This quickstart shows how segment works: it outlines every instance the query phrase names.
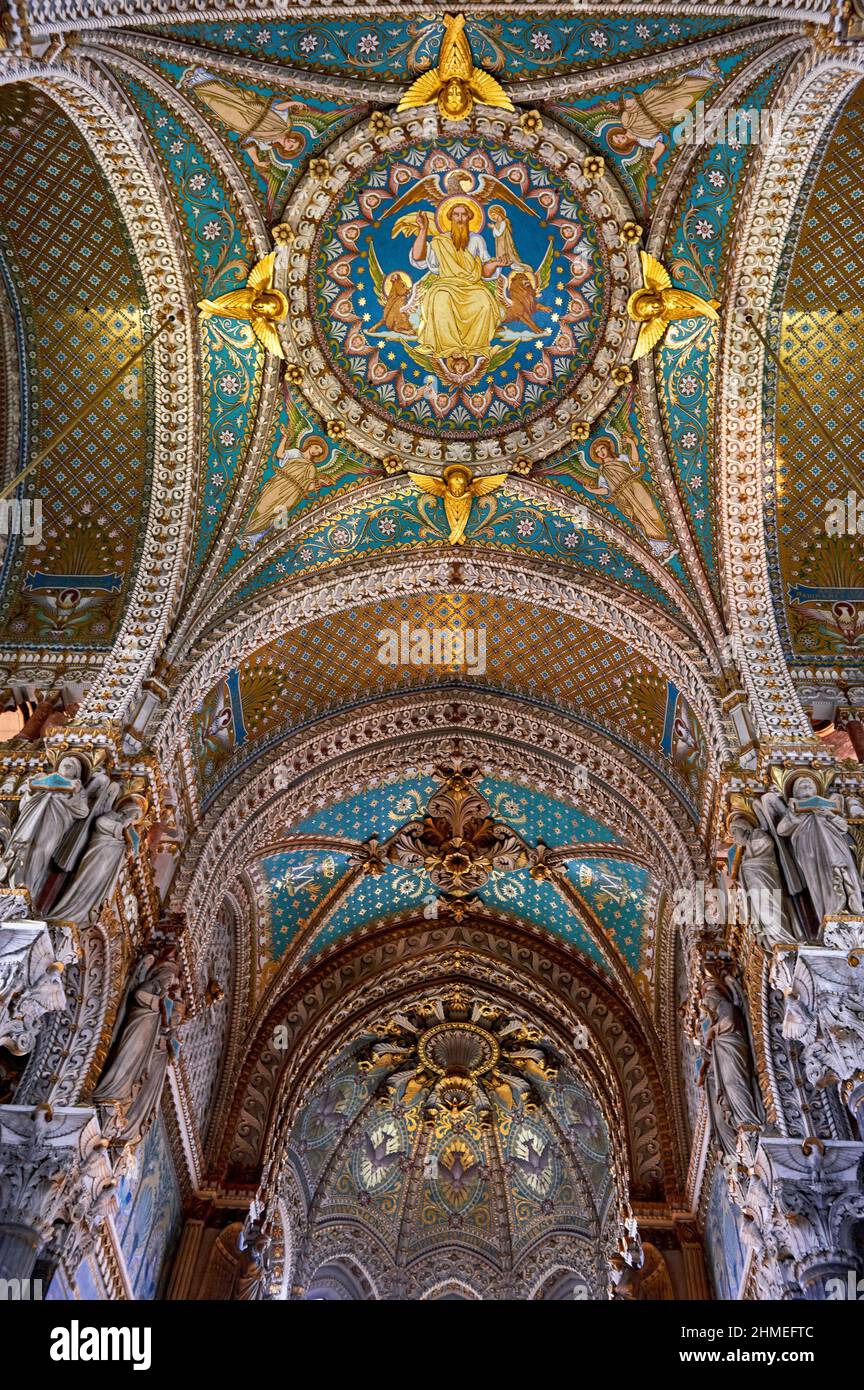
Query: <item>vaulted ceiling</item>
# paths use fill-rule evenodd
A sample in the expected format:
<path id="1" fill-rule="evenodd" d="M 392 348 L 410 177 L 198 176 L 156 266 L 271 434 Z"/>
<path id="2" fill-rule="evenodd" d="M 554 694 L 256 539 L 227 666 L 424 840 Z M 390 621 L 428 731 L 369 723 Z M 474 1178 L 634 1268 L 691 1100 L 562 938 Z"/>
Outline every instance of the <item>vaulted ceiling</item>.
<path id="1" fill-rule="evenodd" d="M 86 16 L 72 40 L 53 42 L 63 23 L 33 8 L 42 57 L 20 63 L 0 93 L 0 312 L 4 479 L 90 405 L 31 480 L 45 510 L 40 542 L 9 541 L 2 561 L 3 684 L 84 688 L 81 717 L 157 760 L 172 810 L 158 871 L 168 906 L 194 924 L 192 953 L 205 981 L 216 946 L 214 913 L 231 937 L 233 1048 L 219 1100 L 215 1167 L 247 1178 L 273 1138 L 261 1116 L 287 1086 L 268 1044 L 271 1026 L 339 971 L 387 970 L 421 941 L 437 963 L 422 988 L 439 995 L 464 951 L 510 961 L 512 994 L 549 978 L 616 1021 L 630 1054 L 603 1053 L 619 1099 L 647 1090 L 645 1140 L 621 1141 L 651 1200 L 680 1192 L 685 1179 L 691 1066 L 678 1053 L 672 891 L 706 871 L 720 769 L 746 757 L 751 737 L 808 737 L 812 731 L 799 697 L 821 681 L 860 684 L 861 544 L 836 548 L 824 535 L 825 503 L 860 480 L 861 154 L 861 73 L 818 8 L 757 4 L 575 14 L 475 5 L 466 25 L 475 63 L 499 78 L 516 105 L 513 113 L 477 105 L 464 122 L 394 108 L 408 84 L 437 61 L 442 22 L 404 7 L 377 16 L 191 19 L 186 11 Z M 368 1072 L 332 1049 L 291 1123 L 278 1121 L 304 1201 L 339 1220 L 364 1191 L 399 1235 L 406 1208 L 431 1229 L 459 1212 L 457 1196 L 406 1188 L 429 1134 L 417 1108 L 373 1105 Z M 416 274 L 405 217 L 469 187 L 490 249 L 493 201 L 508 209 L 512 257 L 535 302 L 514 307 L 482 360 L 442 364 L 386 304 Z M 461 918 L 424 863 L 373 856 L 428 806 L 462 759 L 498 833 L 518 836 L 525 862 L 487 875 Z M 532 1202 L 501 1157 L 547 1120 L 500 1112 L 491 1129 L 434 1134 L 441 1153 L 489 1173 L 470 1198 L 493 1265 Z M 637 364 L 627 297 L 640 282 L 640 247 L 660 259 L 677 287 L 720 304 L 720 321 L 683 319 Z M 243 286 L 254 265 L 272 250 L 290 312 L 280 329 L 284 366 L 240 320 L 197 308 Z M 504 481 L 474 501 L 461 546 L 449 545 L 446 508 L 410 474 L 436 479 L 454 461 Z M 596 1151 L 586 1158 L 557 1138 L 556 1176 L 575 1231 L 607 1201 Z M 440 629 L 483 636 L 473 663 L 382 659 L 382 643 Z M 598 1099 L 569 1058 L 542 1104 L 560 1128 L 566 1094 Z M 361 1155 L 384 1144 L 406 1162 L 372 1183 Z M 133 371 L 102 395 L 112 370 L 155 334 Z M 760 728 L 746 730 L 730 713 L 745 689 Z M 721 142 L 679 126 L 722 116 Z M 840 442 L 820 441 L 814 410 Z M 789 122 L 781 150 L 771 119 Z M 750 135 L 727 123 L 751 114 Z"/>

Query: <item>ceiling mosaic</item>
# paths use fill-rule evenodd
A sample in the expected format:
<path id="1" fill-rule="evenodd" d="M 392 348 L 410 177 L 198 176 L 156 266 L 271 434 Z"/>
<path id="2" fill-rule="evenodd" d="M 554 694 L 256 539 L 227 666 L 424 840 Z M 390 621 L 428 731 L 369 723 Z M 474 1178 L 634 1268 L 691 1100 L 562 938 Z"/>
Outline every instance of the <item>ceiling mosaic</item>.
<path id="1" fill-rule="evenodd" d="M 864 224 L 857 188 L 864 149 L 864 88 L 860 84 L 845 104 L 822 148 L 816 150 L 776 297 L 772 324 L 780 364 L 767 381 L 768 404 L 774 408 L 776 509 L 767 519 L 768 543 L 774 564 L 775 611 L 788 660 L 807 668 L 860 668 L 864 641 L 864 518 L 859 516 L 864 440 L 860 408 L 864 385 L 860 291 L 864 283 Z"/>
<path id="2" fill-rule="evenodd" d="M 261 20 L 166 2 L 140 18 L 128 1 L 72 0 L 30 0 L 36 41 L 0 24 L 0 488 L 68 426 L 29 483 L 43 510 L 38 538 L 0 538 L 0 712 L 13 770 L 0 788 L 1 893 L 47 913 L 81 889 L 79 997 L 99 983 L 102 1034 L 122 1056 L 129 962 L 157 939 L 182 1050 L 161 1053 L 172 1090 L 148 1142 L 159 1164 L 119 1190 L 132 1287 L 156 1291 L 165 1248 L 194 1201 L 217 1234 L 171 1273 L 260 1296 L 271 1273 L 286 1297 L 538 1297 L 585 1282 L 596 1298 L 650 1286 L 637 1251 L 698 1297 L 703 1233 L 719 1252 L 730 1217 L 713 1197 L 712 1122 L 730 1187 L 744 1180 L 727 1106 L 765 1115 L 771 1147 L 799 1132 L 847 1144 L 826 1096 L 791 1084 L 758 1015 L 776 922 L 711 923 L 706 886 L 758 871 L 752 821 L 807 778 L 840 797 L 859 841 L 862 780 L 840 756 L 860 747 L 860 721 L 809 718 L 792 682 L 834 682 L 851 710 L 864 687 L 864 427 L 863 63 L 828 1 L 815 22 L 790 4 L 577 6 L 513 5 L 466 16 L 329 6 Z M 58 1062 L 50 1093 L 89 1102 L 101 1060 L 77 1091 L 65 1015 L 50 1024 Z M 803 887 L 783 947 L 809 946 L 807 849 L 791 847 Z M 66 799 L 32 768 L 73 761 L 85 783 Z M 840 878 L 821 847 L 836 902 L 852 903 L 846 839 Z M 49 806 L 50 854 L 29 833 L 31 806 Z M 109 393 L 105 382 L 152 334 L 155 345 Z M 82 10 L 73 36 L 53 31 L 68 6 Z M 685 885 L 694 921 L 673 911 Z"/>
<path id="3" fill-rule="evenodd" d="M 303 22 L 253 22 L 158 24 L 153 31 L 171 38 L 303 69 L 399 81 L 408 73 L 430 67 L 437 56 L 441 33 L 437 18 L 407 18 L 397 12 L 386 16 Z M 465 27 L 478 65 L 516 80 L 555 75 L 670 50 L 712 35 L 729 34 L 742 28 L 741 17 L 681 16 L 669 22 L 665 16 L 590 16 L 497 17 L 468 15 Z"/>
<path id="4" fill-rule="evenodd" d="M 592 1235 L 602 1227 L 614 1195 L 607 1128 L 596 1100 L 537 1030 L 499 1007 L 469 1002 L 452 991 L 445 999 L 413 1006 L 391 1021 L 383 1018 L 370 1029 L 359 1050 L 333 1064 L 318 1081 L 293 1125 L 288 1147 L 286 1181 L 295 1187 L 311 1220 L 307 1258 L 311 1266 L 331 1224 L 355 1223 L 374 1232 L 394 1262 L 415 1266 L 458 1233 L 460 1244 L 498 1269 L 513 1266 L 544 1230 Z"/>
<path id="5" fill-rule="evenodd" d="M 528 142 L 515 122 L 505 141 L 442 133 L 433 141 L 360 140 L 369 108 L 369 83 L 393 85 L 436 61 L 438 22 L 402 18 L 379 22 L 156 25 L 148 39 L 118 33 L 111 42 L 135 54 L 132 76 L 112 58 L 153 137 L 181 199 L 191 265 L 210 297 L 241 283 L 256 253 L 250 241 L 284 217 L 298 227 L 312 215 L 316 230 L 299 272 L 314 339 L 303 334 L 296 311 L 287 325 L 292 353 L 312 351 L 307 403 L 289 385 L 261 400 L 261 351 L 235 321 L 210 317 L 202 328 L 202 368 L 209 409 L 205 470 L 198 506 L 197 565 L 219 536 L 222 576 L 251 563 L 257 571 L 236 599 L 303 574 L 307 562 L 331 564 L 355 554 L 353 541 L 332 547 L 331 532 L 303 534 L 302 515 L 338 491 L 379 476 L 382 457 L 426 435 L 442 445 L 519 428 L 547 415 L 558 400 L 578 399 L 582 415 L 612 367 L 603 327 L 615 322 L 608 235 L 599 229 L 597 201 Z M 648 216 L 675 161 L 689 150 L 678 129 L 687 113 L 709 108 L 732 82 L 755 111 L 768 101 L 790 59 L 775 64 L 762 55 L 782 37 L 782 26 L 748 26 L 721 17 L 684 16 L 671 28 L 657 17 L 548 18 L 468 19 L 475 61 L 514 80 L 595 69 L 607 90 L 578 92 L 548 108 L 616 170 L 636 218 Z M 555 490 L 575 492 L 616 522 L 675 579 L 660 586 L 606 544 L 577 557 L 664 602 L 657 589 L 699 587 L 680 551 L 666 488 L 658 484 L 638 397 L 607 396 L 585 445 L 551 438 L 535 468 Z M 678 497 L 708 573 L 716 579 L 711 449 L 714 334 L 709 326 L 676 325 L 658 355 L 658 387 Z M 675 274 L 688 289 L 722 298 L 722 255 L 736 194 L 753 145 L 733 140 L 707 150 L 679 198 L 680 215 L 668 243 Z M 484 258 L 511 257 L 506 277 L 478 285 L 470 309 L 473 337 L 454 329 L 423 311 L 419 289 L 434 250 L 420 247 L 421 226 L 448 217 L 456 193 L 470 211 L 468 233 Z M 663 47 L 669 67 L 653 79 L 628 78 L 616 93 L 610 70 Z M 345 416 L 347 437 L 335 442 L 326 429 L 330 381 L 369 411 Z M 360 545 L 412 543 L 401 519 L 385 515 L 382 536 L 374 508 Z M 213 155 L 220 146 L 238 161 L 254 214 L 245 214 Z M 532 527 L 533 511 L 510 522 L 515 542 L 548 553 L 547 524 Z M 350 82 L 332 90 L 304 82 L 303 75 L 324 72 L 359 83 L 352 103 Z M 602 361 L 600 376 L 580 398 L 579 378 Z M 338 164 L 356 144 L 350 180 L 335 176 Z M 384 420 L 399 425 L 388 445 L 375 444 Z M 292 535 L 281 544 L 272 519 L 288 516 Z M 319 205 L 312 168 L 317 160 L 328 201 Z M 502 517 L 497 535 L 477 537 L 495 544 L 510 540 Z M 574 549 L 564 522 L 553 538 Z M 229 510 L 238 491 L 245 500 L 239 512 Z"/>
<path id="6" fill-rule="evenodd" d="M 19 400 L 13 404 L 21 426 L 17 469 L 84 409 L 83 417 L 18 494 L 39 500 L 42 522 L 30 534 L 3 541 L 2 641 L 5 646 L 66 652 L 76 670 L 75 653 L 107 650 L 119 627 L 140 547 L 142 520 L 147 514 L 152 460 L 152 388 L 147 357 L 105 397 L 100 390 L 122 363 L 139 347 L 150 326 L 139 272 L 120 211 L 81 134 L 52 100 L 27 88 L 5 87 L 0 108 L 0 273 L 16 329 Z"/>
<path id="7" fill-rule="evenodd" d="M 606 267 L 601 236 L 588 207 L 543 163 L 516 147 L 461 137 L 412 147 L 406 154 L 377 161 L 340 194 L 340 206 L 325 213 L 311 261 L 319 342 L 344 383 L 375 410 L 411 428 L 459 438 L 528 423 L 572 387 L 584 369 L 607 306 Z M 449 243 L 431 237 L 429 228 L 458 229 L 462 218 L 468 247 L 483 264 L 504 254 L 513 264 L 503 288 L 504 312 L 500 311 L 493 288 L 480 282 L 462 311 L 473 326 L 468 334 L 420 290 L 427 268 L 453 275 L 453 268 L 440 261 Z"/>
<path id="8" fill-rule="evenodd" d="M 652 765 L 691 806 L 696 805 L 709 759 L 705 735 L 685 695 L 650 663 L 609 633 L 560 613 L 518 602 L 456 593 L 379 603 L 309 623 L 253 653 L 217 683 L 192 714 L 189 736 L 201 794 L 206 805 L 231 776 L 312 720 L 389 693 L 451 685 L 512 692 L 539 706 L 566 711 L 591 725 L 607 729 Z M 444 631 L 464 634 L 458 650 L 442 648 L 438 665 L 410 660 L 411 635 Z M 408 642 L 408 661 L 390 663 L 388 641 Z"/>
<path id="9" fill-rule="evenodd" d="M 289 828 L 288 839 L 303 838 L 303 848 L 287 848 L 260 861 L 271 932 L 266 958 L 277 961 L 288 951 L 302 963 L 348 935 L 369 930 L 397 914 L 421 914 L 427 921 L 447 913 L 446 897 L 422 866 L 391 864 L 375 875 L 357 877 L 355 849 L 372 837 L 385 842 L 409 820 L 423 815 L 438 782 L 423 777 L 388 785 L 335 804 Z M 553 850 L 573 849 L 565 861 L 567 875 L 584 906 L 594 914 L 604 934 L 634 974 L 646 967 L 642 949 L 650 950 L 652 887 L 649 870 L 631 859 L 619 833 L 578 806 L 494 777 L 482 777 L 476 782 L 494 817 L 532 846 L 541 843 Z M 496 871 L 478 893 L 479 902 L 559 937 L 603 967 L 605 956 L 585 927 L 576 908 L 551 883 L 539 880 L 526 869 Z M 601 858 L 596 851 L 607 845 L 615 851 L 613 858 Z M 590 797 L 578 791 L 574 782 L 573 797 L 590 803 Z"/>
<path id="10" fill-rule="evenodd" d="M 698 627 L 705 598 L 691 543 L 719 597 L 712 446 L 715 332 L 705 319 L 673 325 L 656 355 L 656 403 L 634 385 L 612 386 L 613 367 L 625 364 L 619 320 L 637 256 L 609 234 L 609 221 L 648 220 L 679 161 L 689 163 L 661 251 L 677 284 L 705 297 L 723 298 L 724 269 L 735 206 L 755 146 L 747 138 L 693 151 L 680 132 L 681 121 L 728 99 L 757 112 L 769 103 L 789 65 L 788 26 L 717 16 L 469 16 L 473 60 L 540 103 L 530 83 L 567 73 L 564 94 L 544 106 L 541 138 L 521 118 L 500 112 L 494 140 L 471 123 L 422 138 L 410 118 L 391 115 L 369 135 L 371 109 L 390 111 L 406 81 L 437 62 L 441 24 L 427 18 L 168 24 L 101 35 L 97 46 L 146 133 L 174 203 L 195 298 L 215 298 L 241 285 L 283 219 L 301 235 L 281 274 L 309 311 L 310 338 L 293 312 L 282 335 L 288 356 L 312 353 L 307 380 L 276 375 L 246 324 L 216 315 L 201 320 L 201 451 L 188 612 L 191 627 L 226 618 L 259 594 L 343 563 L 444 542 L 447 530 L 441 504 L 386 476 L 393 454 L 432 446 L 425 466 L 480 437 L 493 468 L 495 435 L 507 440 L 508 468 L 520 443 L 529 448 L 542 497 L 506 486 L 472 509 L 466 545 L 519 550 L 579 567 Z M 50 643 L 75 630 L 97 646 L 121 611 L 126 562 L 112 566 L 107 554 L 91 567 L 101 587 L 55 592 L 40 566 L 10 619 L 21 641 Z M 456 207 L 482 263 L 504 259 L 504 270 L 476 285 L 453 324 L 426 304 L 424 287 Z M 597 184 L 585 184 L 578 151 L 563 158 L 568 130 L 607 162 Z M 122 495 L 146 505 L 146 477 L 130 488 L 122 471 Z M 55 577 L 88 577 L 81 560 L 69 556 Z M 660 461 L 654 442 L 658 406 L 669 457 Z M 105 414 L 132 428 L 134 401 Z M 588 417 L 590 438 L 570 439 L 573 420 Z M 335 411 L 327 383 L 345 398 Z M 660 66 L 638 70 L 654 54 Z"/>

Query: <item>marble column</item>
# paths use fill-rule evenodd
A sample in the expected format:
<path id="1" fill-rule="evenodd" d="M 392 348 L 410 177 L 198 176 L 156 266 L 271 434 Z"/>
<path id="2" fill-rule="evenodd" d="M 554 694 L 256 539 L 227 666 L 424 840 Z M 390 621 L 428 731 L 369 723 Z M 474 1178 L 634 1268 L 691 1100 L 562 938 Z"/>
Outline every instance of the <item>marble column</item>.
<path id="1" fill-rule="evenodd" d="M 753 1251 L 756 1288 L 759 1299 L 822 1300 L 830 1298 L 856 1281 L 863 1270 L 854 1237 L 854 1227 L 864 1216 L 864 1197 L 859 1178 L 864 1156 L 864 1144 L 854 1141 L 763 1137 L 759 1146 L 744 1204 L 744 1239 Z"/>
<path id="2" fill-rule="evenodd" d="M 55 1267 L 61 1256 L 68 1270 L 73 1271 L 94 1240 L 102 1219 L 113 1201 L 114 1179 L 94 1109 L 81 1107 L 61 1108 L 0 1105 L 0 1278 L 29 1279 L 39 1261 Z"/>

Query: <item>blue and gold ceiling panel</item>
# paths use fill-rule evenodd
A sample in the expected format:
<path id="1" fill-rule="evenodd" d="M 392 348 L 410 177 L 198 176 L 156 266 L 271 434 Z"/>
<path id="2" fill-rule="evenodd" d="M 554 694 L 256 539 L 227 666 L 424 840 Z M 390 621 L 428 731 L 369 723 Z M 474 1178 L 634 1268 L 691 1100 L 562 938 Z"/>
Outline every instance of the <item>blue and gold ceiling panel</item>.
<path id="1" fill-rule="evenodd" d="M 414 778 L 394 780 L 393 784 L 387 784 L 359 792 L 355 796 L 318 811 L 297 824 L 289 827 L 290 833 L 307 836 L 339 836 L 359 843 L 375 835 L 380 840 L 388 839 L 405 821 L 423 814 L 429 798 L 438 784 L 428 775 Z"/>
<path id="2" fill-rule="evenodd" d="M 420 910 L 425 906 L 429 913 L 436 912 L 437 891 L 430 882 L 424 870 L 413 871 L 397 865 L 388 865 L 382 874 L 359 877 L 350 888 L 321 926 L 304 945 L 303 958 L 308 959 L 323 949 L 358 929 L 379 924 L 392 915 L 409 909 Z"/>
<path id="3" fill-rule="evenodd" d="M 275 418 L 270 447 L 261 469 L 261 473 L 222 569 L 222 575 L 227 576 L 266 539 L 271 539 L 308 509 L 380 470 L 372 462 L 349 445 L 334 444 L 310 409 L 283 379 L 280 385 L 278 413 Z M 293 550 L 287 551 L 258 574 L 234 598 L 241 601 L 275 582 L 314 566 L 303 553 L 311 544 L 305 539 Z"/>
<path id="4" fill-rule="evenodd" d="M 495 819 L 511 826 L 529 843 L 534 844 L 539 841 L 553 848 L 588 842 L 622 843 L 620 835 L 613 829 L 566 801 L 499 778 L 487 777 L 479 779 L 478 786 L 489 802 Z"/>
<path id="5" fill-rule="evenodd" d="M 173 82 L 227 144 L 244 169 L 259 198 L 265 220 L 269 225 L 280 220 L 298 171 L 315 152 L 363 114 L 366 108 L 363 102 L 353 104 L 314 97 L 229 76 L 198 61 L 185 66 L 149 57 L 147 62 L 164 77 Z"/>
<path id="6" fill-rule="evenodd" d="M 649 870 L 642 866 L 617 859 L 582 858 L 567 862 L 567 873 L 574 886 L 589 904 L 632 971 L 639 970 L 643 933 L 646 925 L 646 915 L 651 899 L 651 882 Z"/>
<path id="7" fill-rule="evenodd" d="M 605 511 L 674 576 L 675 580 L 695 599 L 693 584 L 676 547 L 674 532 L 652 472 L 651 450 L 646 436 L 636 388 L 632 385 L 593 426 L 589 443 L 571 446 L 541 463 L 534 471 L 534 476 L 551 481 L 555 486 L 578 496 L 586 504 Z M 631 559 L 614 569 L 615 577 L 627 587 L 634 583 Z M 645 593 L 643 580 L 636 584 Z M 599 560 L 607 569 L 610 562 Z"/>
<path id="8" fill-rule="evenodd" d="M 244 284 L 257 258 L 249 230 L 244 224 L 215 160 L 204 152 L 170 106 L 140 82 L 126 76 L 125 84 L 162 157 L 168 181 L 173 188 L 185 231 L 188 260 L 201 297 L 212 298 Z M 202 562 L 235 488 L 251 433 L 259 400 L 264 353 L 247 325 L 235 320 L 211 317 L 200 324 L 206 432 L 202 441 L 204 480 L 199 495 L 195 558 L 196 566 Z"/>
<path id="9" fill-rule="evenodd" d="M 0 265 L 18 335 L 21 433 L 18 461 L 22 464 L 52 440 L 89 401 L 92 406 L 36 473 L 22 484 L 17 495 L 42 506 L 41 522 L 3 550 L 3 642 L 16 646 L 70 651 L 108 649 L 117 632 L 135 573 L 149 504 L 153 448 L 153 405 L 149 355 L 105 396 L 104 384 L 139 347 L 150 325 L 143 284 L 123 216 L 90 148 L 66 115 L 45 95 L 27 86 L 4 87 L 0 115 Z"/>
<path id="10" fill-rule="evenodd" d="M 481 549 L 513 554 L 528 553 L 614 582 L 680 621 L 682 614 L 672 581 L 668 589 L 640 562 L 592 525 L 590 515 L 562 492 L 560 506 L 543 497 L 529 499 L 509 493 L 506 486 L 479 501 L 466 528 L 464 554 Z M 448 528 L 442 503 L 403 483 L 394 494 L 380 501 L 364 498 L 322 526 L 300 533 L 294 543 L 262 567 L 212 616 L 220 618 L 269 588 L 340 563 L 391 553 L 394 559 L 407 552 L 446 544 Z M 315 501 L 360 479 L 371 468 L 307 430 L 293 450 L 277 445 L 276 456 L 268 465 L 268 474 L 225 569 L 229 571 L 266 536 L 275 534 L 283 514 L 293 517 Z M 603 488 L 612 474 L 616 507 L 628 509 L 635 527 L 649 528 L 653 559 L 675 563 L 674 545 L 649 488 L 635 472 L 629 458 L 623 463 L 611 455 L 615 437 L 604 435 L 595 453 L 598 460 L 607 439 L 613 440 L 602 460 L 603 480 L 598 482 L 597 462 L 585 465 L 586 486 Z M 301 457 L 292 459 L 289 454 L 315 447 L 316 438 L 329 456 L 316 471 Z M 307 486 L 316 490 L 302 498 L 299 494 Z"/>
<path id="11" fill-rule="evenodd" d="M 658 77 L 629 83 L 620 91 L 573 98 L 552 104 L 549 111 L 574 129 L 587 143 L 612 164 L 639 214 L 647 217 L 680 151 L 687 148 L 685 114 L 694 120 L 714 103 L 731 77 L 754 55 L 749 47 L 747 51 L 695 59 L 689 66 Z"/>
<path id="12" fill-rule="evenodd" d="M 717 329 L 707 320 L 685 320 L 673 324 L 656 352 L 655 372 L 671 462 L 677 474 L 680 495 L 710 580 L 719 594 L 713 431 L 717 343 Z M 707 299 L 723 300 L 724 261 L 730 250 L 738 194 L 755 148 L 745 140 L 728 139 L 708 146 L 690 176 L 668 237 L 664 261 L 675 285 Z M 787 57 L 739 100 L 740 109 L 759 113 L 767 107 L 791 60 Z M 758 121 L 750 128 L 760 133 Z"/>
<path id="13" fill-rule="evenodd" d="M 439 892 L 424 871 L 389 865 L 381 875 L 352 878 L 349 874 L 351 844 L 374 836 L 384 843 L 408 821 L 421 819 L 438 781 L 425 776 L 405 779 L 360 793 L 286 827 L 286 836 L 345 838 L 346 849 L 289 849 L 261 860 L 269 907 L 273 960 L 298 947 L 305 960 L 359 928 L 367 928 L 408 909 L 434 919 L 439 912 Z M 566 801 L 496 777 L 484 777 L 476 783 L 497 823 L 511 827 L 531 846 L 541 842 L 551 848 L 622 844 L 616 831 Z M 631 968 L 638 967 L 643 908 L 650 890 L 649 872 L 619 856 L 614 860 L 584 858 L 569 867 L 572 881 L 596 913 Z M 554 889 L 551 896 L 524 872 L 495 875 L 482 900 L 555 932 L 596 959 L 600 959 L 581 923 Z M 313 917 L 320 925 L 303 939 Z"/>
<path id="14" fill-rule="evenodd" d="M 272 957 L 276 961 L 302 932 L 311 914 L 335 893 L 348 867 L 348 853 L 310 849 L 285 851 L 261 860 L 261 867 L 266 883 L 270 917 Z"/>
<path id="15" fill-rule="evenodd" d="M 730 32 L 742 27 L 742 20 L 711 15 L 665 16 L 612 16 L 601 11 L 593 15 L 518 17 L 467 16 L 466 27 L 476 63 L 511 80 L 528 80 L 609 65 Z M 439 18 L 406 18 L 396 11 L 367 18 L 306 22 L 255 22 L 160 24 L 155 32 L 213 50 L 245 55 L 298 68 L 362 78 L 401 81 L 431 66 L 437 58 L 442 29 Z"/>
<path id="16" fill-rule="evenodd" d="M 511 600 L 453 593 L 395 600 L 352 609 L 294 630 L 248 656 L 213 687 L 192 716 L 189 736 L 203 802 L 207 803 L 233 775 L 290 734 L 335 711 L 353 707 L 360 701 L 397 692 L 451 685 L 472 689 L 509 691 L 548 708 L 562 709 L 609 730 L 678 787 L 689 805 L 695 808 L 708 759 L 704 734 L 685 697 L 649 663 L 612 635 L 564 614 Z M 415 632 L 426 633 L 427 659 L 423 664 L 392 664 L 392 644 Z M 442 665 L 434 665 L 430 632 L 461 633 L 459 661 L 441 648 Z"/>
<path id="17" fill-rule="evenodd" d="M 529 869 L 525 868 L 508 873 L 495 875 L 477 894 L 485 904 L 502 910 L 515 919 L 523 918 L 539 929 L 550 932 L 604 968 L 609 969 L 605 958 L 573 908 L 549 881 L 533 879 Z"/>

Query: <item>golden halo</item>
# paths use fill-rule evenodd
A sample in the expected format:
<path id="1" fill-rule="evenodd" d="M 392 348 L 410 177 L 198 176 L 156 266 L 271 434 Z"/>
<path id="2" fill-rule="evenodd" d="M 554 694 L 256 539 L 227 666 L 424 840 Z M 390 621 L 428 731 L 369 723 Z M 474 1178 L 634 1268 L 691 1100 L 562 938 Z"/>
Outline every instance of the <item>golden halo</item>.
<path id="1" fill-rule="evenodd" d="M 436 216 L 437 225 L 444 232 L 449 232 L 451 227 L 451 216 L 453 207 L 459 204 L 467 206 L 471 214 L 469 229 L 471 233 L 479 231 L 483 227 L 484 213 L 479 204 L 469 197 L 460 194 L 451 196 L 443 201 L 439 207 Z"/>
<path id="2" fill-rule="evenodd" d="M 385 296 L 389 296 L 393 282 L 397 280 L 411 288 L 412 284 L 410 276 L 405 272 L 401 270 L 396 270 L 387 274 L 382 283 L 382 288 Z"/>

